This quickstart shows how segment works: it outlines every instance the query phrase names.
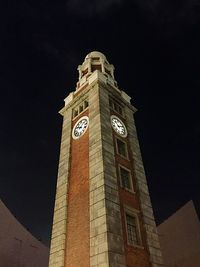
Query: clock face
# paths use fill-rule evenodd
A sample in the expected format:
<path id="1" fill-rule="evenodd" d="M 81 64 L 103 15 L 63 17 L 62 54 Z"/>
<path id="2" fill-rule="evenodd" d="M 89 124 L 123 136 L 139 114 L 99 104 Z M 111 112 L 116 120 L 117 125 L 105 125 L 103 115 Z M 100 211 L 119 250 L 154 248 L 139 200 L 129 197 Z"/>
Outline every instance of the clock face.
<path id="1" fill-rule="evenodd" d="M 117 116 L 113 115 L 111 117 L 111 124 L 116 133 L 118 133 L 120 136 L 125 137 L 127 136 L 127 132 L 126 128 L 124 124 Z"/>
<path id="2" fill-rule="evenodd" d="M 76 123 L 73 128 L 72 133 L 72 137 L 75 139 L 77 139 L 81 137 L 86 131 L 89 125 L 89 118 L 86 116 L 84 116 L 80 118 Z"/>

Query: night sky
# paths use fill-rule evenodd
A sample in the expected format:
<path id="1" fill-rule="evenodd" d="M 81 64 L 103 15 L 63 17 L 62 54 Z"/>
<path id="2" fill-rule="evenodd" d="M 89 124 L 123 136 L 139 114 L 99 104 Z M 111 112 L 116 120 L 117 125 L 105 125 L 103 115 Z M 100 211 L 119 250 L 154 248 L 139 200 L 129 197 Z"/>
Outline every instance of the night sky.
<path id="1" fill-rule="evenodd" d="M 132 104 L 138 109 L 135 118 L 156 221 L 159 224 L 192 198 L 199 213 L 200 207 L 200 171 L 199 167 L 200 137 L 200 73 L 200 3 L 196 0 L 171 1 L 167 0 L 105 0 L 70 0 L 66 1 L 30 0 L 9 1 L 0 7 L 0 139 L 0 198 L 22 224 L 34 235 L 48 245 L 50 239 L 61 133 L 62 119 L 58 112 L 64 105 L 63 99 L 74 89 L 78 78 L 77 67 L 89 52 L 96 50 L 105 54 L 109 62 L 115 66 L 115 77 L 120 88 L 128 93 L 132 98 Z"/>

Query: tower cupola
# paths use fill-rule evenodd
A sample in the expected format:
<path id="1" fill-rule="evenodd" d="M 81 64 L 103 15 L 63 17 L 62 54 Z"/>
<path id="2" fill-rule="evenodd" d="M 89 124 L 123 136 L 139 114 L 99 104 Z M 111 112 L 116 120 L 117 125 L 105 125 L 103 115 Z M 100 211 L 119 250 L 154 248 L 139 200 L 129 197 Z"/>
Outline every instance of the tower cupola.
<path id="1" fill-rule="evenodd" d="M 103 75 L 102 77 L 106 82 L 111 84 L 117 87 L 117 82 L 115 81 L 114 74 L 114 66 L 108 62 L 104 54 L 100 52 L 96 51 L 93 51 L 88 54 L 85 58 L 83 64 L 78 66 L 79 76 L 79 80 L 77 84 L 77 90 L 78 90 L 84 85 L 88 82 L 89 77 L 91 77 L 95 72 L 97 75 L 97 71 Z"/>

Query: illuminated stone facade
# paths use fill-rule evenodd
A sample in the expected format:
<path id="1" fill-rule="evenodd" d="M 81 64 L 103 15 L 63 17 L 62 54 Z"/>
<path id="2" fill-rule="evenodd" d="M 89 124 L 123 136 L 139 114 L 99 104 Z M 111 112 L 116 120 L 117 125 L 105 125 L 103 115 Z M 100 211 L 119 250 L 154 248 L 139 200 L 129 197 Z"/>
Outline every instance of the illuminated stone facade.
<path id="1" fill-rule="evenodd" d="M 133 115 L 136 110 L 130 103 L 130 98 L 124 91 L 120 90 L 114 77 L 114 66 L 109 64 L 105 56 L 99 52 L 91 52 L 86 57 L 82 65 L 78 66 L 79 74 L 79 80 L 75 89 L 65 100 L 65 106 L 60 112 L 63 117 L 63 125 L 57 185 L 51 244 L 49 267 L 154 267 L 163 266 L 158 237 L 141 156 Z"/>

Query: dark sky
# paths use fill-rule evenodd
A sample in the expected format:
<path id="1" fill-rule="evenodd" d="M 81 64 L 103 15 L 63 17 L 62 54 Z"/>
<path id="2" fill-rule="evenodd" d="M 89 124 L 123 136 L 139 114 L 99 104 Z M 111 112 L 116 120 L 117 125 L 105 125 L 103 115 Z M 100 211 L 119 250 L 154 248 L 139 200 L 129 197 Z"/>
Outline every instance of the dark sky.
<path id="1" fill-rule="evenodd" d="M 132 96 L 132 102 L 138 109 L 136 116 L 137 128 L 157 224 L 161 222 L 192 198 L 197 209 L 200 210 L 200 171 L 199 167 L 200 135 L 200 73 L 200 5 L 198 0 L 171 1 L 167 0 L 108 0 L 104 1 L 74 0 L 65 1 L 31 0 L 20 0 L 8 2 L 0 7 L 0 126 L 0 197 L 7 206 L 18 219 L 23 224 L 37 237 L 47 244 L 50 238 L 60 142 L 62 119 L 58 112 L 63 107 L 63 100 L 75 87 L 78 77 L 77 66 L 82 63 L 87 53 L 94 50 L 102 51 L 115 67 L 115 76 L 120 88 Z"/>

